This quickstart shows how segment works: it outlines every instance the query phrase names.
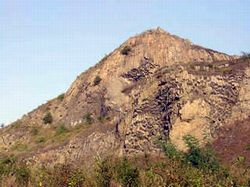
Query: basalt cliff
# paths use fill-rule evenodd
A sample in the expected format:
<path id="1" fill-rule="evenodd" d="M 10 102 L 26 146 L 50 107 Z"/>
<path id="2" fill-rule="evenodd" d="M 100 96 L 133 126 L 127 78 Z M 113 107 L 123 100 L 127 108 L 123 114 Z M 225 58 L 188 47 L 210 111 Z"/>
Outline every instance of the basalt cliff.
<path id="1" fill-rule="evenodd" d="M 160 152 L 156 142 L 159 138 L 169 140 L 181 150 L 186 150 L 182 137 L 189 134 L 195 137 L 203 144 L 210 142 L 216 142 L 216 146 L 221 152 L 230 150 L 233 155 L 234 141 L 241 141 L 242 148 L 250 140 L 247 136 L 250 132 L 249 126 L 250 106 L 250 59 L 237 56 L 232 56 L 196 45 L 187 40 L 171 34 L 159 28 L 146 31 L 129 39 L 94 66 L 80 74 L 65 93 L 51 100 L 25 115 L 14 123 L 0 130 L 0 154 L 16 154 L 30 164 L 54 164 L 69 161 L 76 161 L 80 159 L 90 160 L 97 156 L 102 156 L 110 154 L 121 156 L 125 155 L 152 154 Z M 249 158 L 249 153 L 237 148 L 237 152 L 241 151 Z"/>

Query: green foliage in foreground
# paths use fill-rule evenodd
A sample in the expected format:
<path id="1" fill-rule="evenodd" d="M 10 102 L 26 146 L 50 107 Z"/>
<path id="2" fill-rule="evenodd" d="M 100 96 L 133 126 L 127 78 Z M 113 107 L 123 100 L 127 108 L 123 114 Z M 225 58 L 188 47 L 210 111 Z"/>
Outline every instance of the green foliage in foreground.
<path id="1" fill-rule="evenodd" d="M 28 167 L 14 157 L 4 157 L 0 158 L 0 179 L 2 179 L 2 183 L 0 185 L 4 186 L 4 181 L 8 180 L 8 177 L 13 175 L 15 178 L 15 185 L 24 186 L 28 185 L 33 186 L 60 187 L 83 187 L 87 186 L 106 187 L 112 186 L 133 187 L 171 186 L 194 186 L 198 187 L 225 186 L 249 186 L 247 175 L 241 175 L 240 178 L 234 177 L 225 169 L 218 162 L 211 148 L 212 147 L 200 147 L 198 142 L 193 136 L 185 136 L 184 140 L 188 148 L 187 152 L 178 151 L 171 142 L 162 140 L 158 142 L 166 156 L 156 156 L 146 154 L 143 156 L 126 158 L 108 157 L 103 159 L 99 158 L 93 163 L 93 167 L 89 169 L 78 163 L 71 163 L 55 165 L 53 168 L 36 168 Z"/>

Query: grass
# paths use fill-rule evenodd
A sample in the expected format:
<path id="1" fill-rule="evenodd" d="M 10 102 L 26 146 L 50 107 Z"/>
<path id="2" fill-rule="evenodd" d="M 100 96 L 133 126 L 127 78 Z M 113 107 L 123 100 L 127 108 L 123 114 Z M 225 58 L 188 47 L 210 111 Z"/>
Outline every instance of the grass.
<path id="1" fill-rule="evenodd" d="M 39 144 L 44 143 L 47 141 L 45 137 L 41 136 L 39 137 L 37 137 L 35 141 L 35 143 Z"/>
<path id="2" fill-rule="evenodd" d="M 182 157 L 181 158 L 174 157 L 167 153 L 165 157 L 148 155 L 128 158 L 125 157 L 119 158 L 112 156 L 96 160 L 92 168 L 86 169 L 79 161 L 77 164 L 71 163 L 61 164 L 50 167 L 36 168 L 32 170 L 26 165 L 20 162 L 17 162 L 16 159 L 11 157 L 1 158 L 0 162 L 1 171 L 7 171 L 1 175 L 8 176 L 14 173 L 18 185 L 24 186 L 28 184 L 31 186 L 66 186 L 70 187 L 85 186 L 121 186 L 136 187 L 141 186 L 145 187 L 158 186 L 237 186 L 248 186 L 248 182 L 246 180 L 239 183 L 239 179 L 232 176 L 224 170 L 220 169 L 215 170 L 208 168 L 199 167 L 191 162 L 186 162 L 187 157 L 185 156 L 195 154 L 190 150 L 186 153 L 178 152 Z M 196 150 L 196 149 L 200 149 L 202 155 L 207 155 L 202 149 L 193 144 L 193 140 L 189 137 L 187 141 L 191 142 L 189 148 Z M 173 147 L 165 149 L 168 152 L 173 152 Z M 201 159 L 203 164 L 207 164 L 206 160 Z M 8 180 L 7 176 L 6 178 L 2 180 Z M 175 150 L 173 154 L 177 154 Z"/>
<path id="3" fill-rule="evenodd" d="M 12 124 L 11 127 L 12 128 L 13 128 L 17 129 L 21 127 L 22 123 L 20 120 L 18 120 Z"/>
<path id="4" fill-rule="evenodd" d="M 14 151 L 23 152 L 28 150 L 28 145 L 20 142 L 18 141 L 14 143 L 15 144 L 11 146 L 11 150 Z"/>
<path id="5" fill-rule="evenodd" d="M 61 125 L 57 127 L 56 132 L 56 136 L 59 136 L 69 132 L 69 130 L 64 126 L 66 125 L 62 124 Z"/>

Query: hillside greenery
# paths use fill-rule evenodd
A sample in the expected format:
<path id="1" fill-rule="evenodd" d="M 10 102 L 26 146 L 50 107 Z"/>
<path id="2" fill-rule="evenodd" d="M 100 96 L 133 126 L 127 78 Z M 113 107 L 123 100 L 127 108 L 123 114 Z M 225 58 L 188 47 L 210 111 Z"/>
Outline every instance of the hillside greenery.
<path id="1" fill-rule="evenodd" d="M 200 147 L 198 142 L 193 136 L 185 136 L 184 140 L 188 148 L 187 152 L 178 151 L 170 141 L 160 140 L 157 143 L 165 155 L 150 155 L 145 153 L 144 155 L 135 157 L 125 157 L 119 158 L 112 156 L 104 158 L 96 158 L 91 169 L 86 169 L 85 164 L 73 163 L 58 164 L 51 168 L 47 167 L 36 167 L 24 164 L 24 162 L 14 156 L 0 156 L 0 181 L 2 186 L 9 184 L 7 180 L 12 180 L 18 186 L 37 186 L 60 187 L 78 187 L 89 186 L 106 187 L 113 186 L 136 187 L 167 186 L 194 186 L 198 187 L 209 186 L 207 187 L 216 186 L 249 186 L 249 175 L 239 176 L 235 175 L 231 171 L 220 164 L 210 146 Z M 61 126 L 59 131 L 65 134 L 65 127 Z"/>

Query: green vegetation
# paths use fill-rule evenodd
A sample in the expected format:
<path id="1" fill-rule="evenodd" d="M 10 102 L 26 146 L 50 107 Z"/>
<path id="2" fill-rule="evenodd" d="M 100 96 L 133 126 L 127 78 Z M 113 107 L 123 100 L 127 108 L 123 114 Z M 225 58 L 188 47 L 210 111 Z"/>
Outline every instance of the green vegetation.
<path id="1" fill-rule="evenodd" d="M 66 125 L 62 124 L 61 125 L 57 127 L 56 131 L 56 135 L 61 135 L 66 133 L 70 131 L 64 126 Z"/>
<path id="2" fill-rule="evenodd" d="M 96 176 L 97 182 L 98 185 L 104 187 L 109 187 L 113 176 L 114 169 L 111 161 L 107 159 L 103 160 L 97 160 Z"/>
<path id="3" fill-rule="evenodd" d="M 117 178 L 123 186 L 134 187 L 140 186 L 139 185 L 139 171 L 137 167 L 131 164 L 128 160 L 129 159 L 124 158 L 119 162 L 118 163 L 116 167 L 117 169 Z"/>
<path id="4" fill-rule="evenodd" d="M 17 157 L 11 156 L 9 157 L 3 156 L 1 157 L 0 158 L 0 182 L 2 178 L 2 177 L 6 175 L 9 175 L 11 173 L 13 166 L 15 163 L 17 159 L 15 158 Z"/>
<path id="5" fill-rule="evenodd" d="M 250 171 L 245 169 L 238 173 L 231 173 L 220 165 L 215 156 L 210 146 L 200 147 L 198 140 L 191 136 L 185 136 L 184 140 L 188 148 L 186 152 L 178 151 L 174 145 L 170 142 L 162 139 L 158 142 L 166 156 L 158 155 L 152 155 L 146 154 L 143 156 L 131 157 L 127 158 L 125 157 L 119 158 L 112 156 L 96 159 L 92 169 L 86 169 L 81 162 L 74 163 L 58 164 L 51 168 L 30 168 L 22 162 L 11 156 L 0 157 L 0 181 L 8 180 L 8 176 L 14 175 L 17 186 L 43 186 L 82 187 L 86 186 L 107 187 L 111 186 L 132 187 L 173 186 L 194 186 L 198 187 L 205 186 L 243 186 L 247 187 L 249 184 Z M 234 166 L 238 168 L 245 166 L 245 158 L 240 156 L 236 158 Z M 67 132 L 63 124 L 57 128 L 60 135 Z"/>
<path id="6" fill-rule="evenodd" d="M 126 46 L 121 50 L 121 54 L 124 55 L 128 55 L 131 51 L 131 47 L 130 46 Z"/>
<path id="7" fill-rule="evenodd" d="M 61 94 L 56 98 L 60 101 L 63 101 L 64 100 L 65 94 L 63 93 Z"/>
<path id="8" fill-rule="evenodd" d="M 176 148 L 174 144 L 173 144 L 169 141 L 167 142 L 163 140 L 160 140 L 156 143 L 158 143 L 164 152 L 166 156 L 172 159 L 177 159 L 181 158 L 182 155 L 180 153 Z"/>
<path id="9" fill-rule="evenodd" d="M 250 151 L 250 144 L 247 144 L 245 149 L 248 151 Z"/>
<path id="10" fill-rule="evenodd" d="M 213 151 L 209 146 L 205 147 L 202 150 L 199 146 L 199 144 L 198 140 L 193 137 L 189 135 L 185 136 L 184 135 L 184 140 L 188 148 L 188 152 L 184 154 L 187 162 L 193 164 L 191 165 L 200 169 L 207 170 L 213 170 L 211 171 L 219 170 L 219 163 L 217 160 Z"/>
<path id="11" fill-rule="evenodd" d="M 48 112 L 44 115 L 43 120 L 44 124 L 51 124 L 53 122 L 53 118 L 51 113 L 49 112 Z"/>
<path id="12" fill-rule="evenodd" d="M 46 142 L 46 138 L 42 136 L 38 137 L 37 137 L 35 141 L 37 144 L 43 143 Z"/>
<path id="13" fill-rule="evenodd" d="M 20 185 L 21 186 L 28 186 L 30 178 L 30 169 L 26 167 L 28 166 L 23 165 L 20 166 L 15 169 L 15 171 L 16 183 Z"/>
<path id="14" fill-rule="evenodd" d="M 93 86 L 99 85 L 99 84 L 101 81 L 102 80 L 100 76 L 98 75 L 97 75 L 94 80 L 93 82 Z"/>
<path id="15" fill-rule="evenodd" d="M 28 145 L 22 143 L 18 141 L 16 142 L 11 146 L 11 150 L 14 151 L 23 152 L 28 150 Z"/>

